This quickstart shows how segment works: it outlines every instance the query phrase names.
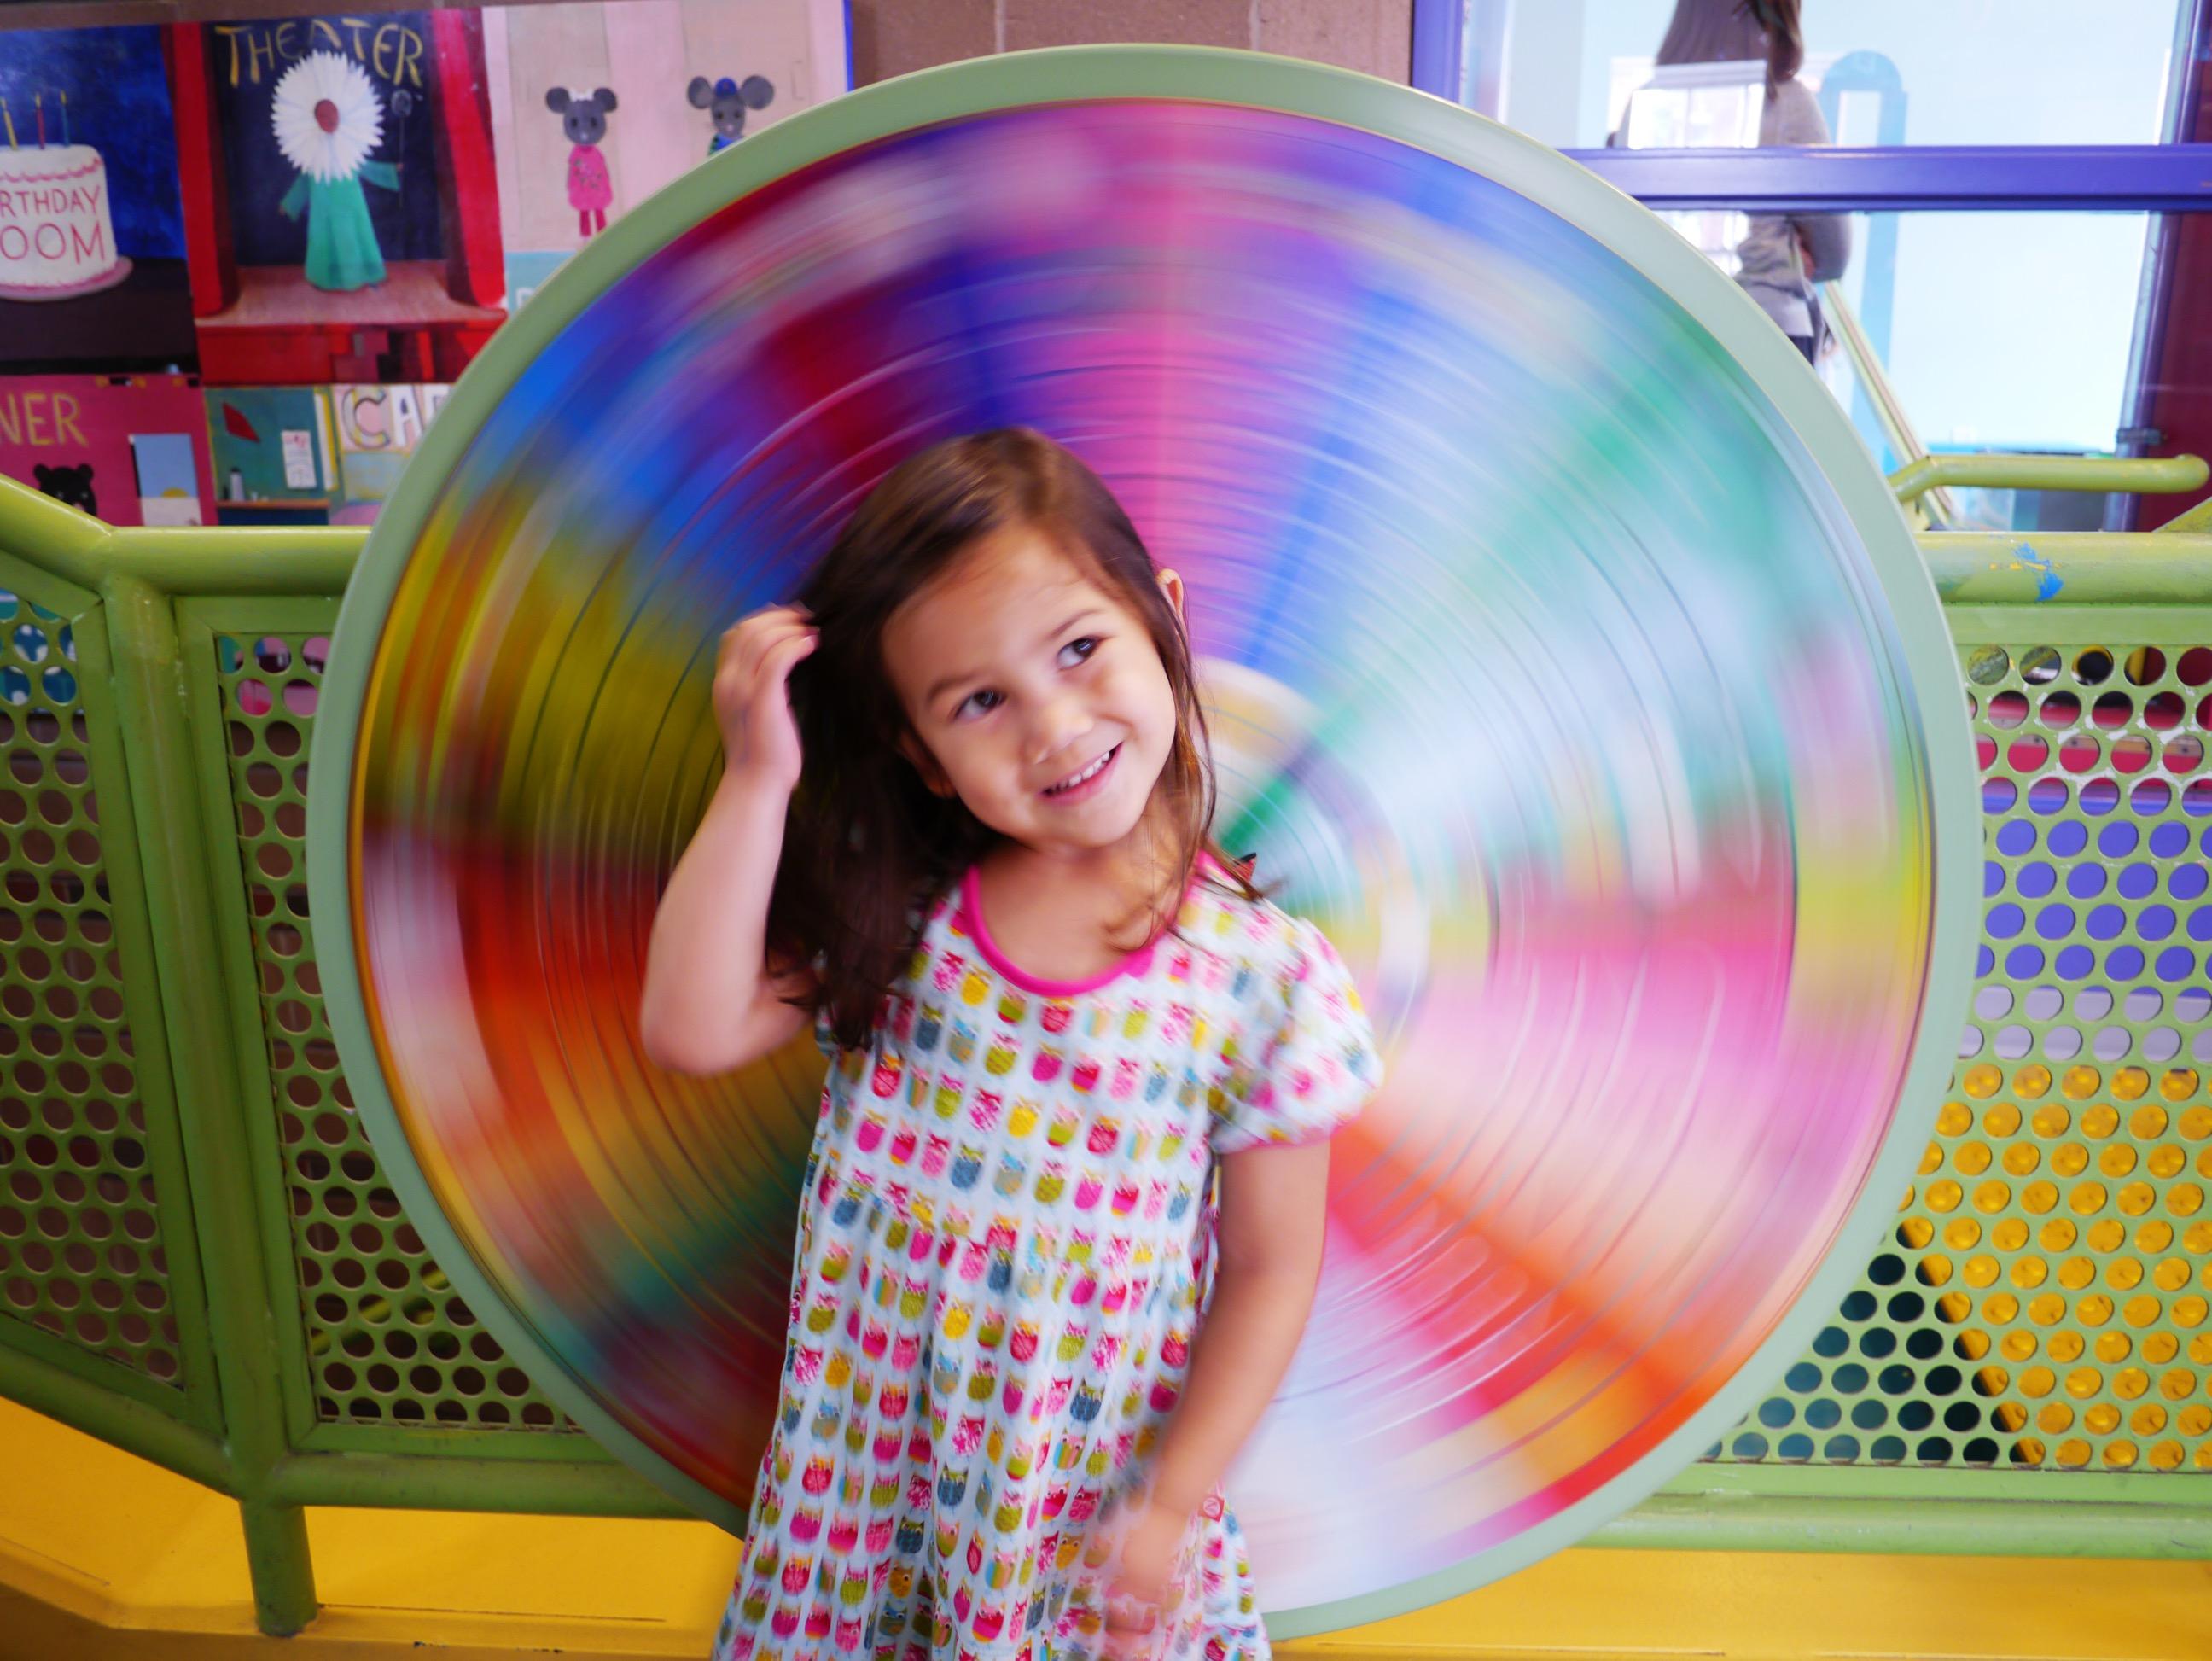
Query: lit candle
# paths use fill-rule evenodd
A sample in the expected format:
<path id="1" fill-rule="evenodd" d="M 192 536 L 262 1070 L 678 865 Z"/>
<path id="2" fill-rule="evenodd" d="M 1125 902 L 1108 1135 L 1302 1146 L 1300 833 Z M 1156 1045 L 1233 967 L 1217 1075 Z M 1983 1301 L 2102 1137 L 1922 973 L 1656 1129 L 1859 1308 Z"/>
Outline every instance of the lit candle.
<path id="1" fill-rule="evenodd" d="M 13 149 L 17 147 L 16 137 L 12 123 L 12 114 L 8 109 L 4 98 L 0 98 L 0 123 L 4 123 L 6 128 L 9 147 Z"/>
<path id="2" fill-rule="evenodd" d="M 46 144 L 43 115 L 43 92 L 34 92 L 34 111 L 38 146 L 43 149 Z"/>
<path id="3" fill-rule="evenodd" d="M 71 144 L 70 130 L 66 94 L 64 90 L 58 94 L 60 100 L 62 125 L 64 132 L 64 146 L 68 147 Z"/>

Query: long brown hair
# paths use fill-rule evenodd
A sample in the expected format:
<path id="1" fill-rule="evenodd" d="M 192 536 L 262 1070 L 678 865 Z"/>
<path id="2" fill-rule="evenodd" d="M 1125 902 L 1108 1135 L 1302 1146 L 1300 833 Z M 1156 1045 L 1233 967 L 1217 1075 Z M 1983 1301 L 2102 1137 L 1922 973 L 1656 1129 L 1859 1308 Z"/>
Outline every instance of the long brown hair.
<path id="1" fill-rule="evenodd" d="M 1176 852 L 1167 885 L 1144 911 L 1148 936 L 1174 909 L 1209 842 L 1215 798 L 1210 751 L 1187 636 L 1133 524 L 1104 484 L 1071 452 L 1028 429 L 1005 429 L 940 442 L 901 463 L 868 495 L 797 596 L 818 632 L 817 649 L 792 672 L 790 697 L 805 760 L 790 804 L 769 918 L 770 951 L 787 961 L 813 963 L 818 983 L 813 999 L 844 1047 L 863 1046 L 883 999 L 915 950 L 916 905 L 945 891 L 998 837 L 956 797 L 933 794 L 902 749 L 910 723 L 884 664 L 883 634 L 896 611 L 981 539 L 1007 527 L 1024 526 L 1051 539 L 1142 620 L 1160 657 L 1176 707 L 1176 735 L 1149 809 L 1163 814 Z M 1222 861 L 1223 880 L 1253 894 L 1237 868 Z"/>
<path id="2" fill-rule="evenodd" d="M 1782 83 L 1794 77 L 1803 64 L 1801 0 L 1677 0 L 1676 9 L 1655 57 L 1658 65 L 1727 61 L 1764 57 L 1767 66 L 1766 90 L 1771 101 Z"/>

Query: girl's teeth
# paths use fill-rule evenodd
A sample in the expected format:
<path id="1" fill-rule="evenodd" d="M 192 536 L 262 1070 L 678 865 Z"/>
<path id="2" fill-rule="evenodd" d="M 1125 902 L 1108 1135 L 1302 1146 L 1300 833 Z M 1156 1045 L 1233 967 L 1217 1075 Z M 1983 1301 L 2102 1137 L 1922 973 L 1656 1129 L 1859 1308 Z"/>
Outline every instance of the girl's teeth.
<path id="1" fill-rule="evenodd" d="M 1110 750 L 1080 773 L 1051 788 L 1048 794 L 1060 794 L 1077 787 L 1098 773 L 1112 757 L 1114 751 Z"/>

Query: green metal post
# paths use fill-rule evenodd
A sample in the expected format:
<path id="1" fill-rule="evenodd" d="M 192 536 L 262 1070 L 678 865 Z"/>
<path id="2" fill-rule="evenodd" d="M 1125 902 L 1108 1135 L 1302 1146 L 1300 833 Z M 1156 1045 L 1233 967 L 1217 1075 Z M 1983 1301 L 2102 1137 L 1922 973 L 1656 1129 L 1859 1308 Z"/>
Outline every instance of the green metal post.
<path id="1" fill-rule="evenodd" d="M 191 1172 L 216 1362 L 261 1624 L 269 1633 L 294 1633 L 313 1619 L 316 1605 L 303 1512 L 270 1493 L 275 1472 L 289 1451 L 280 1379 L 283 1358 L 270 1302 L 252 1154 L 240 1107 L 243 1094 L 223 1033 L 229 1030 L 216 928 L 211 915 L 183 663 L 172 599 L 140 575 L 110 574 L 102 583 L 132 794 L 149 833 L 142 841 L 151 928 L 161 976 L 181 1129 L 192 1157 Z"/>

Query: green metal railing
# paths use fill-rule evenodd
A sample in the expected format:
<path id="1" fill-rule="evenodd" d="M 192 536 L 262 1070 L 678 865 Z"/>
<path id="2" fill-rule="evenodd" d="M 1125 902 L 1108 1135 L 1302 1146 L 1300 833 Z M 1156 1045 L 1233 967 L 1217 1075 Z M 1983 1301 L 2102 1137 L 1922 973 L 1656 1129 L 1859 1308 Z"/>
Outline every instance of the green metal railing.
<path id="1" fill-rule="evenodd" d="M 3 478 L 0 486 L 0 1393 L 238 1499 L 264 1628 L 295 1632 L 317 1607 L 301 1507 L 329 1504 L 668 1517 L 672 1505 L 578 1433 L 482 1329 L 414 1234 L 358 1125 L 322 1009 L 301 849 L 307 751 L 330 630 L 364 533 L 347 529 L 112 530 Z M 1594 1539 L 1596 1545 L 2212 1557 L 2212 1229 L 2201 1208 L 2212 1170 L 2212 1096 L 2192 1046 L 2212 1025 L 2154 960 L 2185 920 L 2212 794 L 2196 777 L 2212 727 L 2212 535 L 2195 526 L 2146 536 L 1924 533 L 1920 540 L 1957 641 L 1966 707 L 1983 749 L 1991 840 L 1997 904 L 2099 861 L 2142 892 L 2114 900 L 2118 932 L 2095 946 L 2145 952 L 2142 974 L 2063 980 L 1993 934 L 1972 1041 L 1895 1232 L 1810 1354 L 1710 1459 Z M 2203 464 L 2106 464 L 2093 488 L 2194 488 Z M 2028 489 L 2087 482 L 2080 463 L 2004 458 L 2002 483 Z M 1899 480 L 1902 494 L 1996 472 L 1948 459 Z M 2119 824 L 2166 851 L 2100 855 L 2099 839 Z M 2016 821 L 2039 833 L 2033 849 L 2002 852 L 1999 830 Z M 2068 824 L 2087 845 L 2069 864 L 2052 843 Z"/>

